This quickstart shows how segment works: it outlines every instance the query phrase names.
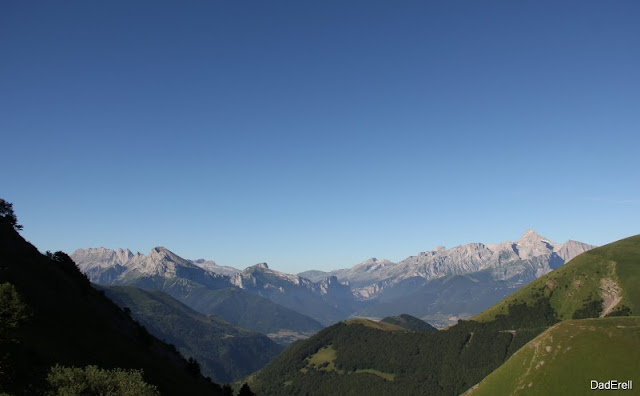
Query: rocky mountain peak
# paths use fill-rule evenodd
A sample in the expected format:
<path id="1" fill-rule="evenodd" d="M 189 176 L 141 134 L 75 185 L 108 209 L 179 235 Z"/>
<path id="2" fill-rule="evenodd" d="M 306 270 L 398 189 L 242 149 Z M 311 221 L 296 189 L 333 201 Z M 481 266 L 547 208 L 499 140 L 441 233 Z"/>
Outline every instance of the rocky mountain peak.
<path id="1" fill-rule="evenodd" d="M 379 270 L 389 265 L 394 263 L 386 259 L 369 258 L 361 263 L 353 267 L 353 270 L 366 271 L 374 271 Z"/>
<path id="2" fill-rule="evenodd" d="M 269 268 L 266 262 L 261 262 L 263 263 L 259 263 L 255 265 L 254 266 L 254 267 L 264 269 L 269 269 Z"/>
<path id="3" fill-rule="evenodd" d="M 518 243 L 535 242 L 542 240 L 543 240 L 547 239 L 537 233 L 536 231 L 532 229 L 528 229 L 519 240 Z"/>
<path id="4" fill-rule="evenodd" d="M 570 260 L 574 257 L 580 254 L 592 249 L 596 247 L 596 246 L 591 245 L 576 241 L 572 240 L 568 240 L 558 251 L 557 253 L 565 262 Z"/>
<path id="5" fill-rule="evenodd" d="M 154 247 L 150 252 L 148 256 L 149 257 L 155 261 L 160 261 L 164 259 L 169 258 L 172 253 L 167 249 L 161 246 L 157 246 L 159 247 Z"/>
<path id="6" fill-rule="evenodd" d="M 182 258 L 163 246 L 159 246 L 152 249 L 148 257 L 153 261 L 157 263 L 162 262 L 171 262 L 184 267 L 197 267 L 188 260 Z"/>
<path id="7" fill-rule="evenodd" d="M 157 254 L 166 254 L 171 253 L 168 249 L 162 246 L 157 246 L 152 249 L 150 254 L 156 253 Z"/>
<path id="8" fill-rule="evenodd" d="M 526 231 L 522 237 L 513 246 L 518 255 L 522 259 L 529 259 L 533 257 L 546 255 L 551 253 L 562 246 L 561 245 L 551 241 L 543 236 L 540 235 L 535 231 L 531 229 Z"/>

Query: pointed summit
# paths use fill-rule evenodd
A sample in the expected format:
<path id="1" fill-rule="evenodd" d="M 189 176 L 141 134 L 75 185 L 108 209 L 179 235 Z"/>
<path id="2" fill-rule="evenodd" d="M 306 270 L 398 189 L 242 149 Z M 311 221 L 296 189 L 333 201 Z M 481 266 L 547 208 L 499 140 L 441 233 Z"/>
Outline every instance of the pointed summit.
<path id="1" fill-rule="evenodd" d="M 152 248 L 149 254 L 149 257 L 154 258 L 152 259 L 160 260 L 164 258 L 170 258 L 170 256 L 174 254 L 173 253 L 164 247 L 160 246 L 159 246 Z"/>
<path id="2" fill-rule="evenodd" d="M 551 246 L 556 244 L 550 241 L 549 240 L 532 229 L 528 229 L 523 235 L 517 242 L 518 245 L 529 245 L 543 243 L 551 245 Z"/>
<path id="3" fill-rule="evenodd" d="M 360 263 L 353 267 L 353 270 L 364 271 L 374 271 L 379 270 L 393 263 L 386 259 L 378 259 L 374 257 L 366 260 Z"/>
<path id="4" fill-rule="evenodd" d="M 150 251 L 149 257 L 155 260 L 164 260 L 176 263 L 185 266 L 192 267 L 196 267 L 195 265 L 174 253 L 168 249 L 161 246 L 157 246 Z"/>
<path id="5" fill-rule="evenodd" d="M 521 240 L 524 239 L 530 239 L 537 238 L 544 239 L 544 237 L 543 237 L 536 232 L 536 231 L 532 229 L 527 229 L 529 230 L 526 230 L 521 238 Z"/>
<path id="6" fill-rule="evenodd" d="M 549 254 L 561 246 L 558 244 L 540 235 L 534 229 L 529 229 L 524 234 L 514 245 L 518 255 L 522 259 L 529 259 L 533 257 L 545 255 Z"/>

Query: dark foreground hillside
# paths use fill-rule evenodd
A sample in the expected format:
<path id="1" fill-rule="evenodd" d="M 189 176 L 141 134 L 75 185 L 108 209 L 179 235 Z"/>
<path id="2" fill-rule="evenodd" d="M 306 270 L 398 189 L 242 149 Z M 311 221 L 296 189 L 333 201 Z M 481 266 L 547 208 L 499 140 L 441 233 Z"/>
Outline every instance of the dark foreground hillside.
<path id="1" fill-rule="evenodd" d="M 221 388 L 203 377 L 194 363 L 189 364 L 173 347 L 155 338 L 100 292 L 92 288 L 86 277 L 79 272 L 72 261 L 63 253 L 43 255 L 17 233 L 11 223 L 0 217 L 0 279 L 2 303 L 0 337 L 0 393 L 35 395 L 43 393 L 47 387 L 46 378 L 52 367 L 58 364 L 67 367 L 83 367 L 94 365 L 104 369 L 143 369 L 143 381 L 155 386 L 163 395 L 212 395 L 221 393 Z"/>

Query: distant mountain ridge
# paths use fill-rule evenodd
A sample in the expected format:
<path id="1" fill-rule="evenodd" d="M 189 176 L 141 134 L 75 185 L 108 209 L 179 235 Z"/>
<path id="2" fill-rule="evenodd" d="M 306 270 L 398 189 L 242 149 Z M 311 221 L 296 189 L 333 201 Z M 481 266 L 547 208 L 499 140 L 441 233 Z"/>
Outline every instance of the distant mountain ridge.
<path id="1" fill-rule="evenodd" d="M 274 339 L 278 338 L 277 333 L 311 334 L 323 327 L 320 323 L 301 313 L 285 307 L 257 294 L 237 287 L 231 281 L 230 277 L 209 271 L 179 256 L 163 247 L 156 247 L 146 256 L 139 253 L 135 254 L 126 249 L 111 250 L 102 248 L 82 249 L 76 250 L 71 256 L 78 267 L 95 283 L 105 285 L 125 285 L 148 289 L 163 291 L 195 310 L 205 314 L 215 314 L 238 326 L 265 334 L 272 334 Z"/>
<path id="2" fill-rule="evenodd" d="M 200 312 L 216 314 L 237 325 L 268 334 L 278 334 L 281 330 L 307 333 L 319 330 L 322 326 L 337 322 L 350 314 L 359 307 L 348 286 L 340 284 L 334 276 L 316 283 L 295 275 L 286 274 L 269 269 L 267 263 L 261 263 L 236 272 L 203 260 L 187 260 L 163 247 L 154 247 L 147 256 L 127 249 L 110 250 L 103 248 L 78 249 L 71 256 L 78 266 L 94 283 L 108 285 L 128 285 L 164 291 Z M 265 305 L 264 309 L 251 315 L 281 312 L 268 318 L 242 318 L 242 310 L 253 309 L 257 304 Z M 194 295 L 203 293 L 202 288 L 209 290 L 204 300 L 208 301 L 207 306 L 193 299 Z M 292 312 L 286 313 L 285 309 L 316 320 L 315 324 L 301 318 L 291 322 Z M 223 300 L 237 304 L 235 311 L 231 311 L 218 303 Z M 227 288 L 239 289 L 236 293 L 220 292 Z M 212 272 L 221 268 L 230 275 Z M 252 322 L 272 325 L 255 327 Z M 280 320 L 284 321 L 280 326 L 276 323 Z M 266 308 L 267 303 L 276 305 Z M 260 298 L 265 300 L 258 304 Z M 243 295 L 247 293 L 254 296 Z"/>
<path id="3" fill-rule="evenodd" d="M 283 273 L 272 269 L 265 263 L 260 263 L 241 270 L 218 265 L 213 261 L 201 259 L 193 260 L 184 259 L 163 247 L 155 247 L 147 256 L 124 249 L 111 250 L 102 248 L 79 249 L 70 256 L 94 283 L 110 285 L 135 285 L 143 288 L 165 290 L 169 288 L 180 288 L 179 292 L 173 292 L 173 297 L 187 296 L 194 282 L 209 289 L 237 288 L 312 318 L 326 326 L 353 315 L 375 317 L 391 316 L 406 313 L 425 319 L 432 315 L 469 316 L 489 307 L 522 286 L 559 267 L 580 253 L 590 250 L 595 246 L 570 240 L 562 244 L 551 241 L 529 229 L 518 241 L 493 244 L 473 243 L 448 249 L 441 246 L 395 263 L 390 260 L 371 258 L 350 268 L 327 272 L 310 270 L 297 275 Z M 229 317 L 224 318 L 230 322 L 243 326 Z M 275 332 L 271 326 L 268 332 Z"/>
<path id="4" fill-rule="evenodd" d="M 222 266 L 217 264 L 211 260 L 207 260 L 200 258 L 202 259 L 188 260 L 197 266 L 211 272 L 218 274 L 224 275 L 231 276 L 241 271 L 229 266 Z"/>
<path id="5" fill-rule="evenodd" d="M 347 317 L 361 306 L 354 297 L 348 285 L 340 283 L 335 276 L 329 276 L 317 282 L 313 282 L 297 275 L 287 274 L 271 270 L 266 263 L 260 263 L 235 274 L 230 279 L 232 284 L 242 289 L 250 291 L 296 311 L 308 314 L 325 325 L 332 324 Z"/>
<path id="6" fill-rule="evenodd" d="M 329 273 L 344 282 L 349 282 L 355 295 L 362 299 L 371 299 L 385 289 L 406 279 L 418 277 L 427 280 L 453 275 L 464 275 L 490 269 L 496 280 L 506 280 L 523 274 L 523 281 L 530 281 L 547 273 L 582 253 L 596 247 L 584 243 L 570 240 L 563 244 L 553 242 L 529 229 L 518 241 L 513 242 L 509 241 L 496 244 L 473 243 L 448 249 L 440 246 L 430 251 L 420 253 L 416 256 L 411 256 L 397 263 L 382 259 L 371 258 L 349 269 L 337 270 Z"/>
<path id="7" fill-rule="evenodd" d="M 78 266 L 94 283 L 107 284 L 114 282 L 124 282 L 128 280 L 143 277 L 157 277 L 161 279 L 168 279 L 178 276 L 182 278 L 194 280 L 205 285 L 220 288 L 228 284 L 227 277 L 207 270 L 195 264 L 191 261 L 182 258 L 164 247 L 154 247 L 147 256 L 140 253 L 133 254 L 129 249 L 121 249 L 113 250 L 101 248 L 78 249 L 71 256 Z"/>

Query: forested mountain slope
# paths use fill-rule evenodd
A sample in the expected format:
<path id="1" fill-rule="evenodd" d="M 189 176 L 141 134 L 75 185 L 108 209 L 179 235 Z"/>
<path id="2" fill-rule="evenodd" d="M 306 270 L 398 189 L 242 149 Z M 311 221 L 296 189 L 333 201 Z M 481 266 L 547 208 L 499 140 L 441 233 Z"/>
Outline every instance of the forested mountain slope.
<path id="1" fill-rule="evenodd" d="M 462 393 L 491 373 L 528 342 L 551 326 L 565 319 L 635 314 L 637 309 L 636 298 L 640 285 L 637 281 L 640 267 L 640 236 L 635 236 L 584 253 L 565 266 L 540 278 L 478 317 L 437 332 L 411 332 L 388 328 L 364 319 L 339 323 L 302 342 L 294 344 L 263 369 L 249 378 L 254 389 L 265 395 L 305 394 L 360 394 L 368 392 L 393 395 L 398 394 L 453 395 Z"/>
<path id="2" fill-rule="evenodd" d="M 107 296 L 124 309 L 130 311 L 132 317 L 147 328 L 150 333 L 176 346 L 183 356 L 195 358 L 200 364 L 203 373 L 218 382 L 227 383 L 235 381 L 261 368 L 282 351 L 283 347 L 277 344 L 264 335 L 236 327 L 213 315 L 204 315 L 193 310 L 166 294 L 156 290 L 146 290 L 125 286 L 101 287 L 105 291 Z"/>
<path id="3" fill-rule="evenodd" d="M 158 387 L 162 394 L 171 395 L 187 394 L 208 395 L 220 393 L 220 387 L 208 381 L 171 346 L 155 338 L 100 292 L 95 290 L 69 257 L 62 253 L 43 255 L 35 247 L 24 240 L 4 218 L 0 218 L 0 273 L 2 322 L 0 327 L 0 355 L 2 371 L 0 378 L 0 391 L 28 395 L 37 394 L 47 387 L 46 376 L 54 365 L 83 367 L 91 365 L 107 368 L 142 369 L 144 381 Z"/>

